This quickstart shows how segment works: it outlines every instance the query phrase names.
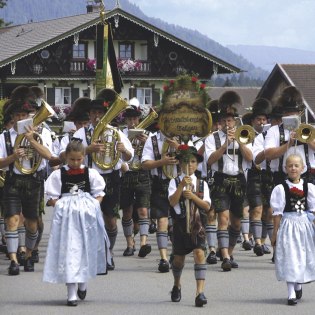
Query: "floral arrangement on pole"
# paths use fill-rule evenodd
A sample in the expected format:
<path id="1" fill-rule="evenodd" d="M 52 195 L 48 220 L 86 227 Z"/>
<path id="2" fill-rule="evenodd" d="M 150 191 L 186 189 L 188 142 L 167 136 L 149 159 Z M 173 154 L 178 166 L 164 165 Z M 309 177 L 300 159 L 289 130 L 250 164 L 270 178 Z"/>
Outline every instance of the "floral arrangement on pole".
<path id="1" fill-rule="evenodd" d="M 142 63 L 140 62 L 142 61 L 127 59 L 117 59 L 117 66 L 119 70 L 123 73 L 128 72 L 137 71 L 141 70 Z"/>
<path id="2" fill-rule="evenodd" d="M 194 74 L 190 75 L 186 74 L 178 76 L 175 81 L 174 79 L 168 81 L 164 84 L 163 88 L 162 105 L 166 100 L 172 93 L 173 95 L 174 91 L 183 89 L 192 90 L 198 93 L 202 99 L 204 106 L 209 100 L 209 96 L 206 90 L 206 84 L 199 81 L 198 76 Z"/>

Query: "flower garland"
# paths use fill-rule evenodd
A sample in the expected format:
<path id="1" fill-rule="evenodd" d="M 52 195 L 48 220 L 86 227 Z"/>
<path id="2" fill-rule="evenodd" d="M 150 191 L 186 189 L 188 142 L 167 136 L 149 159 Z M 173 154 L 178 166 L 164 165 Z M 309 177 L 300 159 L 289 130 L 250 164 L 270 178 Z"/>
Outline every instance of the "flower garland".
<path id="1" fill-rule="evenodd" d="M 291 187 L 293 188 L 290 188 L 290 194 L 294 196 L 295 197 L 301 198 L 304 197 L 304 191 L 299 189 L 295 187 Z"/>
<path id="2" fill-rule="evenodd" d="M 178 146 L 176 154 L 176 157 L 180 160 L 186 163 L 188 163 L 190 159 L 190 158 L 194 156 L 194 154 L 197 154 L 197 151 L 195 147 L 184 144 L 182 144 Z"/>
<path id="3" fill-rule="evenodd" d="M 123 73 L 128 72 L 137 71 L 141 70 L 142 63 L 141 62 L 137 60 L 125 59 L 117 59 L 117 66 L 119 70 Z"/>
<path id="4" fill-rule="evenodd" d="M 92 71 L 96 71 L 96 61 L 95 59 L 91 59 L 87 58 L 86 63 L 87 70 Z"/>

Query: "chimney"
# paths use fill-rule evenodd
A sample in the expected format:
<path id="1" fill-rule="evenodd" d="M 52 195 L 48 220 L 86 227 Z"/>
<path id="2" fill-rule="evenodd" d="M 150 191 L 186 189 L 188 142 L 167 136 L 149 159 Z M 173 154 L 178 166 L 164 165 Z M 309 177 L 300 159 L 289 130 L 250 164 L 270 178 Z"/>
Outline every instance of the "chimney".
<path id="1" fill-rule="evenodd" d="M 87 12 L 88 13 L 99 12 L 100 4 L 100 2 L 99 1 L 87 0 L 87 6 L 86 4 Z"/>

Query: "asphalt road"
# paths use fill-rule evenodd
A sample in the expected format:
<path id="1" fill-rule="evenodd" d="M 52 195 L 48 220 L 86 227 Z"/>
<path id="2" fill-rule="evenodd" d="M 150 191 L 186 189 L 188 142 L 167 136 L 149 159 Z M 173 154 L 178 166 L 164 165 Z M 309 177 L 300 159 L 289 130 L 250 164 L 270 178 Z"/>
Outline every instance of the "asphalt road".
<path id="1" fill-rule="evenodd" d="M 143 260 L 136 255 L 124 258 L 122 254 L 126 246 L 119 220 L 119 233 L 115 248 L 114 254 L 116 269 L 105 276 L 98 276 L 89 282 L 86 300 L 80 301 L 77 307 L 66 307 L 66 287 L 62 284 L 55 285 L 42 282 L 42 271 L 49 234 L 52 212 L 52 208 L 47 208 L 45 218 L 45 231 L 40 248 L 40 262 L 35 265 L 35 273 L 24 273 L 23 267 L 19 276 L 8 276 L 6 271 L 10 261 L 0 252 L 0 314 L 12 315 L 23 314 L 40 315 L 61 314 L 91 314 L 136 315 L 207 314 L 258 314 L 314 314 L 315 302 L 314 293 L 314 284 L 303 285 L 303 297 L 297 306 L 286 306 L 287 290 L 285 282 L 278 282 L 275 277 L 274 266 L 271 262 L 271 254 L 258 257 L 251 251 L 245 251 L 237 244 L 234 256 L 240 267 L 229 272 L 221 272 L 220 264 L 208 266 L 205 295 L 208 299 L 208 304 L 202 308 L 194 307 L 195 289 L 195 284 L 192 255 L 187 256 L 182 278 L 182 300 L 178 303 L 172 303 L 170 297 L 173 281 L 172 272 L 162 274 L 157 271 L 159 259 L 155 238 L 155 234 L 149 236 L 153 251 Z M 138 237 L 136 247 L 139 243 Z"/>

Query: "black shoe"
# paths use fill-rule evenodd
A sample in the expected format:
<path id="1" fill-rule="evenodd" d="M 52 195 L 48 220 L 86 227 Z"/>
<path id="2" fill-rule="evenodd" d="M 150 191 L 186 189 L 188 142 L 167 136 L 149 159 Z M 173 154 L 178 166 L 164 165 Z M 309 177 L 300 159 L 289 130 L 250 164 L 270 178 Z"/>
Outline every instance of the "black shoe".
<path id="1" fill-rule="evenodd" d="M 258 256 L 262 256 L 264 255 L 264 251 L 261 245 L 259 244 L 255 244 L 254 249 L 253 248 L 254 253 Z"/>
<path id="2" fill-rule="evenodd" d="M 233 256 L 231 254 L 230 259 L 231 267 L 234 268 L 238 268 L 239 266 L 237 262 L 235 261 Z"/>
<path id="3" fill-rule="evenodd" d="M 248 241 L 244 240 L 242 244 L 242 248 L 247 251 L 251 250 L 252 248 L 251 243 Z"/>
<path id="4" fill-rule="evenodd" d="M 115 266 L 113 258 L 111 258 L 111 265 L 109 264 L 107 264 L 107 270 L 111 270 L 110 271 L 115 269 Z"/>
<path id="5" fill-rule="evenodd" d="M 217 260 L 216 253 L 213 251 L 211 251 L 208 256 L 206 260 L 208 264 L 217 264 Z"/>
<path id="6" fill-rule="evenodd" d="M 25 262 L 25 254 L 27 254 L 23 251 L 21 252 L 17 252 L 17 259 L 20 266 L 24 266 Z"/>
<path id="7" fill-rule="evenodd" d="M 220 249 L 219 248 L 216 252 L 216 256 L 221 260 L 219 261 L 223 261 L 223 257 Z"/>
<path id="8" fill-rule="evenodd" d="M 12 260 L 8 269 L 8 274 L 11 275 L 19 275 L 20 271 L 19 273 L 19 266 L 17 262 L 16 264 L 16 262 Z"/>
<path id="9" fill-rule="evenodd" d="M 39 251 L 37 250 L 33 250 L 31 256 L 31 260 L 32 258 L 33 263 L 38 263 L 39 261 Z"/>
<path id="10" fill-rule="evenodd" d="M 77 300 L 73 300 L 69 301 L 68 299 L 67 304 L 67 306 L 77 306 L 78 304 Z"/>
<path id="11" fill-rule="evenodd" d="M 232 266 L 231 263 L 230 259 L 226 258 L 224 258 L 222 263 L 221 265 L 221 269 L 222 267 L 223 271 L 231 271 Z"/>
<path id="12" fill-rule="evenodd" d="M 148 232 L 151 234 L 152 234 L 156 233 L 157 229 L 156 225 L 153 221 L 149 226 L 149 228 Z"/>
<path id="13" fill-rule="evenodd" d="M 197 297 L 195 299 L 195 306 L 198 307 L 203 307 L 203 305 L 207 304 L 207 299 L 204 294 L 205 293 L 199 293 Z"/>
<path id="14" fill-rule="evenodd" d="M 274 253 L 271 259 L 272 263 L 275 263 L 275 260 Z"/>
<path id="15" fill-rule="evenodd" d="M 127 247 L 123 253 L 123 256 L 133 256 L 134 254 L 134 249 L 131 247 Z"/>
<path id="16" fill-rule="evenodd" d="M 287 300 L 287 304 L 290 306 L 295 306 L 297 303 L 296 299 L 292 298 Z"/>
<path id="17" fill-rule="evenodd" d="M 87 290 L 82 291 L 78 289 L 77 292 L 77 294 L 80 299 L 80 300 L 84 300 L 86 296 L 87 292 Z"/>
<path id="18" fill-rule="evenodd" d="M 31 257 L 30 257 L 25 260 L 24 269 L 25 272 L 34 272 L 34 264 L 31 259 Z"/>
<path id="19" fill-rule="evenodd" d="M 172 302 L 179 302 L 181 299 L 181 289 L 176 286 L 173 286 L 171 293 L 171 298 Z"/>
<path id="20" fill-rule="evenodd" d="M 146 257 L 151 251 L 151 245 L 147 244 L 146 244 L 142 246 L 141 247 L 139 251 L 138 256 L 142 258 Z"/>
<path id="21" fill-rule="evenodd" d="M 167 260 L 163 259 L 161 259 L 159 263 L 158 270 L 162 273 L 170 272 L 169 271 L 169 262 Z"/>
<path id="22" fill-rule="evenodd" d="M 264 254 L 271 254 L 271 252 L 269 248 L 266 244 L 262 244 L 262 246 Z"/>
<path id="23" fill-rule="evenodd" d="M 299 290 L 295 290 L 296 295 L 296 299 L 301 299 L 302 295 L 302 288 Z"/>

